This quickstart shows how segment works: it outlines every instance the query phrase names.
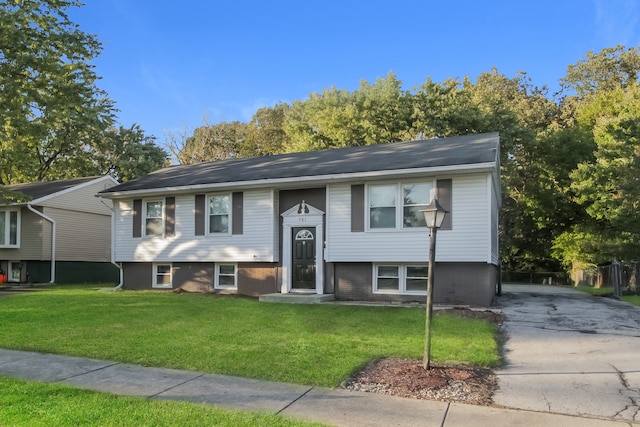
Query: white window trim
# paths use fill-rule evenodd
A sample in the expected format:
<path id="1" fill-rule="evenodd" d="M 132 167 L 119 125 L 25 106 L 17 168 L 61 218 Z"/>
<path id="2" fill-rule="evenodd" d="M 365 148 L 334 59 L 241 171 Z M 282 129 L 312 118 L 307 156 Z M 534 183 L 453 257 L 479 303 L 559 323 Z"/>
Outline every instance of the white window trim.
<path id="1" fill-rule="evenodd" d="M 206 235 L 225 236 L 232 234 L 233 208 L 233 198 L 232 193 L 213 193 L 207 195 L 205 209 L 206 207 L 205 222 L 205 227 Z M 210 201 L 211 197 L 218 197 L 221 196 L 227 196 L 229 200 L 228 225 L 228 232 L 211 232 L 210 229 Z"/>
<path id="2" fill-rule="evenodd" d="M 0 248 L 7 249 L 19 249 L 21 244 L 21 209 L 4 209 L 0 210 L 0 214 L 5 215 L 5 233 L 6 245 L 4 242 L 0 242 Z M 10 244 L 10 228 L 11 230 L 10 221 L 10 212 L 17 212 L 17 223 L 16 244 Z"/>
<path id="3" fill-rule="evenodd" d="M 428 267 L 424 264 L 416 263 L 410 263 L 406 264 L 400 263 L 373 263 L 373 278 L 372 289 L 374 294 L 386 294 L 409 295 L 426 295 L 426 291 L 410 291 L 406 289 L 407 277 L 407 267 L 422 267 L 420 268 Z M 397 290 L 389 290 L 385 289 L 381 290 L 377 290 L 378 278 L 378 267 L 398 267 L 398 274 L 399 286 Z"/>
<path id="4" fill-rule="evenodd" d="M 238 277 L 238 268 L 237 263 L 217 263 L 215 264 L 214 287 L 216 289 L 237 289 Z M 231 264 L 234 268 L 234 286 L 220 285 L 220 266 L 227 266 Z"/>
<path id="5" fill-rule="evenodd" d="M 430 191 L 430 199 L 434 196 L 434 192 L 436 188 L 436 180 L 407 180 L 409 181 L 391 182 L 377 182 L 366 184 L 365 193 L 365 216 L 366 232 L 387 232 L 421 230 L 428 228 L 426 227 L 404 227 L 404 195 L 403 190 L 405 185 L 418 184 L 428 184 L 431 186 Z M 384 185 L 396 185 L 395 225 L 397 225 L 393 228 L 372 228 L 370 223 L 371 219 L 370 192 L 370 187 L 381 186 Z"/>
<path id="6" fill-rule="evenodd" d="M 18 261 L 8 261 L 7 270 L 7 280 L 8 282 L 19 283 L 22 275 L 22 263 Z M 18 272 L 18 278 L 16 279 L 13 278 L 12 275 L 14 268 L 14 266 L 17 267 Z"/>
<path id="7" fill-rule="evenodd" d="M 166 207 L 166 203 L 164 199 L 143 199 L 142 226 L 142 237 L 160 237 L 165 238 L 165 232 L 166 212 L 165 214 Z M 151 235 L 147 234 L 146 224 L 147 216 L 147 204 L 153 202 L 160 202 L 162 205 L 161 221 L 162 229 L 162 233 L 159 235 Z"/>
<path id="8" fill-rule="evenodd" d="M 173 270 L 172 263 L 153 263 L 153 269 L 152 288 L 161 289 L 169 289 L 173 288 Z M 169 274 L 170 278 L 169 285 L 157 284 L 158 266 L 170 266 Z"/>

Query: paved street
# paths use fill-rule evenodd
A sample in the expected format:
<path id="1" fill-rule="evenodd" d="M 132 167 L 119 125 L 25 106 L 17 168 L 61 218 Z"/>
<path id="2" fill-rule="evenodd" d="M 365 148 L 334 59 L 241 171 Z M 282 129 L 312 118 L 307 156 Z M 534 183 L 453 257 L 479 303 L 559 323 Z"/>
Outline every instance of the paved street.
<path id="1" fill-rule="evenodd" d="M 494 397 L 495 404 L 519 409 L 629 421 L 640 421 L 640 307 L 603 297 L 593 297 L 569 288 L 529 285 L 505 285 L 498 304 L 507 318 L 504 327 L 508 336 L 504 350 L 506 366 L 497 371 L 500 389 Z"/>

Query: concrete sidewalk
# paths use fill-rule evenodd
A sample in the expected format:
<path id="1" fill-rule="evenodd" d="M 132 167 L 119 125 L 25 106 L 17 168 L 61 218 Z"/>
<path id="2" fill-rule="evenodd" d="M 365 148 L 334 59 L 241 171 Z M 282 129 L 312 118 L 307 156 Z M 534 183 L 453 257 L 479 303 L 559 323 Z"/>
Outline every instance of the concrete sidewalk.
<path id="1" fill-rule="evenodd" d="M 590 427 L 632 425 L 631 423 L 537 412 L 432 401 L 409 399 L 376 394 L 272 382 L 203 373 L 160 368 L 146 367 L 101 360 L 0 349 L 0 375 L 34 381 L 65 384 L 92 390 L 163 400 L 176 400 L 210 404 L 235 410 L 261 411 L 339 426 L 443 426 L 450 427 L 461 426 L 526 427 L 545 426 Z"/>

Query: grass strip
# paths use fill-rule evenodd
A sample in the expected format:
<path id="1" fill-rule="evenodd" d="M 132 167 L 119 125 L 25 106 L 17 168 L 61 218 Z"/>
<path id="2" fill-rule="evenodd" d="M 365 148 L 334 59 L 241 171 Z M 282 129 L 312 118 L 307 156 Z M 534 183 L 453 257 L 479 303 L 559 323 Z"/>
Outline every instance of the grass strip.
<path id="1" fill-rule="evenodd" d="M 421 358 L 424 347 L 425 309 L 418 307 L 380 307 L 327 304 L 308 305 L 263 303 L 251 298 L 163 292 L 101 292 L 84 287 L 56 288 L 0 298 L 0 318 L 5 319 L 0 330 L 0 347 L 88 357 L 144 365 L 232 375 L 310 385 L 334 387 L 371 360 L 386 357 Z M 465 318 L 437 312 L 432 325 L 432 362 L 437 363 L 455 362 L 488 367 L 499 364 L 495 327 L 486 320 Z"/>
<path id="2" fill-rule="evenodd" d="M 51 427 L 60 426 L 233 426 L 321 426 L 318 424 L 300 421 L 272 414 L 234 411 L 206 405 L 183 402 L 157 401 L 134 397 L 127 397 L 73 388 L 65 385 L 47 384 L 0 377 L 0 425 L 7 426 Z"/>

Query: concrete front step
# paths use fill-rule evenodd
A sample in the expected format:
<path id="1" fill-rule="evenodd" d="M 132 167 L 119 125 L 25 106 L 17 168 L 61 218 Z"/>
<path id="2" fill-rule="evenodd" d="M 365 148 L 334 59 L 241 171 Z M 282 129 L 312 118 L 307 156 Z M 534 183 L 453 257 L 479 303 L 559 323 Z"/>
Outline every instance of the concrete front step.
<path id="1" fill-rule="evenodd" d="M 331 301 L 335 300 L 335 294 L 316 294 L 294 293 L 282 294 L 284 293 L 273 293 L 271 294 L 264 294 L 259 296 L 259 301 L 264 302 L 272 302 L 296 304 L 313 304 Z"/>

